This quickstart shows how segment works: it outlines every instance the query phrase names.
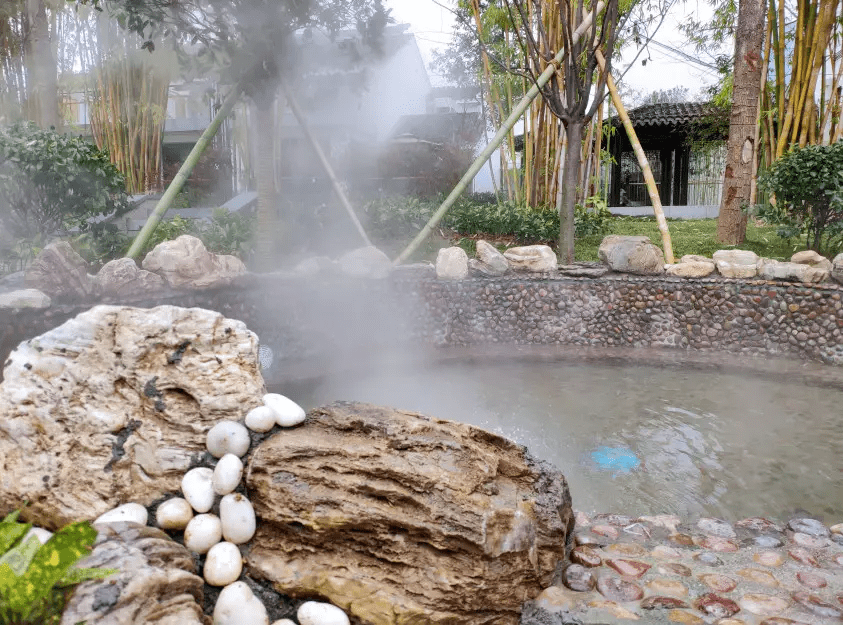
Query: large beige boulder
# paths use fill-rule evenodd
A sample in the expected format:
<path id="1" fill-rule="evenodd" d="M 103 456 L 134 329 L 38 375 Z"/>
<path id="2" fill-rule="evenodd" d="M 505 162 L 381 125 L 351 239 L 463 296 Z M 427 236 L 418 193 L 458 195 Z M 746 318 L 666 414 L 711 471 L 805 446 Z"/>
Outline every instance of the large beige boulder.
<path id="1" fill-rule="evenodd" d="M 241 323 L 211 311 L 164 306 L 148 309 L 99 305 L 40 336 L 20 344 L 9 356 L 0 390 L 0 517 L 28 501 L 25 516 L 50 530 L 71 521 L 94 518 L 121 503 L 133 501 L 148 505 L 166 493 L 179 491 L 182 476 L 205 450 L 205 433 L 220 420 L 239 420 L 253 407 L 260 404 L 264 386 L 257 362 L 258 338 Z"/>
<path id="2" fill-rule="evenodd" d="M 304 426 L 274 435 L 256 446 L 247 469 L 247 487 L 260 523 L 246 558 L 247 570 L 294 597 L 322 596 L 368 625 L 395 625 L 413 623 L 480 625 L 515 625 L 524 600 L 535 596 L 551 582 L 556 563 L 564 557 L 567 534 L 573 522 L 570 497 L 564 476 L 549 465 L 532 459 L 523 448 L 501 437 L 469 425 L 439 420 L 418 414 L 364 404 L 338 403 L 310 412 Z"/>
<path id="3" fill-rule="evenodd" d="M 238 258 L 228 255 L 216 255 L 207 250 L 201 240 L 190 235 L 182 235 L 176 239 L 162 242 L 146 255 L 142 263 L 143 269 L 161 275 L 172 288 L 201 288 L 225 286 L 248 271 L 245 266 Z"/>
<path id="4" fill-rule="evenodd" d="M 598 257 L 614 271 L 642 275 L 657 275 L 664 272 L 664 256 L 662 250 L 651 242 L 648 236 L 607 235 L 602 241 L 598 251 Z"/>
<path id="5" fill-rule="evenodd" d="M 832 268 L 832 262 L 827 258 L 821 255 L 817 252 L 813 250 L 804 250 L 793 254 L 789 262 L 809 265 L 812 267 L 825 270 L 830 272 Z"/>
<path id="6" fill-rule="evenodd" d="M 810 283 L 816 283 L 824 281 L 829 277 L 829 270 L 819 267 L 815 267 L 808 264 L 804 264 L 792 262 L 780 262 L 772 259 L 762 258 L 757 263 L 757 276 L 766 280 L 773 280 L 796 281 Z"/>
<path id="7" fill-rule="evenodd" d="M 556 255 L 548 245 L 532 245 L 509 248 L 503 253 L 511 268 L 517 271 L 536 272 L 548 272 L 556 270 L 558 263 Z"/>
<path id="8" fill-rule="evenodd" d="M 735 250 L 719 250 L 713 253 L 713 259 L 718 270 L 721 275 L 728 278 L 751 278 L 757 275 L 757 265 L 759 258 L 755 253 L 751 251 L 734 249 Z"/>
<path id="9" fill-rule="evenodd" d="M 678 277 L 691 278 L 698 278 L 707 277 L 715 271 L 715 263 L 708 261 L 698 261 L 684 261 L 679 263 L 666 265 L 665 271 L 667 275 Z"/>
<path id="10" fill-rule="evenodd" d="M 509 263 L 505 256 L 496 248 L 491 244 L 484 240 L 478 240 L 476 244 L 476 258 L 474 263 L 471 263 L 472 268 L 485 275 L 493 277 L 504 275 L 509 271 Z"/>
<path id="11" fill-rule="evenodd" d="M 437 278 L 449 280 L 460 280 L 467 277 L 469 271 L 468 258 L 466 253 L 462 248 L 454 246 L 455 247 L 443 248 L 438 251 L 435 266 Z"/>
<path id="12" fill-rule="evenodd" d="M 89 275 L 87 262 L 64 240 L 47 245 L 38 255 L 27 270 L 25 280 L 27 286 L 41 291 L 52 297 L 62 299 L 77 300 L 89 298 L 95 292 L 95 281 L 93 276 Z"/>
<path id="13" fill-rule="evenodd" d="M 77 586 L 68 601 L 62 614 L 61 625 L 76 625 L 83 623 L 102 625 L 211 625 L 211 619 L 202 612 L 204 582 L 196 573 L 196 566 L 191 553 L 159 529 L 127 523 L 98 526 L 99 532 L 91 554 L 81 561 L 80 566 L 118 570 L 105 579 L 85 582 Z"/>
<path id="14" fill-rule="evenodd" d="M 139 268 L 132 258 L 121 258 L 110 261 L 103 266 L 95 277 L 97 290 L 102 295 L 115 297 L 140 296 L 162 290 L 167 286 L 165 280 L 157 274 Z"/>

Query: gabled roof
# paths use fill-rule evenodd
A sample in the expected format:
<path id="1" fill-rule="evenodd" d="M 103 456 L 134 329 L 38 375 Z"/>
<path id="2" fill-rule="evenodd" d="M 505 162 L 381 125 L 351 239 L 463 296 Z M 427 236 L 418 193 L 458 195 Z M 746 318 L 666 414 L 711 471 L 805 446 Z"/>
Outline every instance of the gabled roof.
<path id="1" fill-rule="evenodd" d="M 634 127 L 649 126 L 658 126 L 669 127 L 684 126 L 690 123 L 701 119 L 713 113 L 718 113 L 717 109 L 706 103 L 694 102 L 683 102 L 679 103 L 666 103 L 650 104 L 638 107 L 628 112 L 631 121 Z M 617 125 L 619 121 L 616 116 L 611 119 Z"/>

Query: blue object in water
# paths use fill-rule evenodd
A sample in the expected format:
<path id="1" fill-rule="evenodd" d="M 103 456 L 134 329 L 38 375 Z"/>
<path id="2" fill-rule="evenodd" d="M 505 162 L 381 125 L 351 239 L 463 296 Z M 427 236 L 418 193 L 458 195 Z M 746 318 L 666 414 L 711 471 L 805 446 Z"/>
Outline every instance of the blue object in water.
<path id="1" fill-rule="evenodd" d="M 630 449 L 622 447 L 615 447 L 601 446 L 591 453 L 592 460 L 601 468 L 618 472 L 626 473 L 638 468 L 640 464 L 640 460 Z"/>

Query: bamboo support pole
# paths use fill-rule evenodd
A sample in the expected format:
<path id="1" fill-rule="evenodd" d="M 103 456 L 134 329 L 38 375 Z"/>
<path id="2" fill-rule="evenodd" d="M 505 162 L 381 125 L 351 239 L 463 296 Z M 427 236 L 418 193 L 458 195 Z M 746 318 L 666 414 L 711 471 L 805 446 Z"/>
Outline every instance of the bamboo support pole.
<path id="1" fill-rule="evenodd" d="M 289 105 L 304 134 L 317 156 L 339 199 L 364 242 L 368 246 L 373 246 L 359 220 L 338 179 L 328 159 L 310 128 L 292 92 L 286 82 L 282 80 L 282 88 Z"/>
<path id="2" fill-rule="evenodd" d="M 607 73 L 607 85 L 614 105 L 623 124 L 631 143 L 639 165 L 642 169 L 645 180 L 663 242 L 666 262 L 672 265 L 675 261 L 671 238 L 662 207 L 657 187 L 650 167 L 633 127 L 630 119 L 621 101 L 611 74 Z M 596 50 L 596 57 L 601 71 L 606 72 L 605 59 L 600 50 Z"/>
<path id="3" fill-rule="evenodd" d="M 218 130 L 224 120 L 229 114 L 240 97 L 242 90 L 241 84 L 237 84 L 227 96 L 211 122 L 202 134 L 194 146 L 165 192 L 160 199 L 143 227 L 134 240 L 127 254 L 128 257 L 136 259 L 176 197 L 183 187 L 197 163 Z"/>
<path id="4" fill-rule="evenodd" d="M 468 185 L 505 138 L 535 98 L 539 95 L 542 88 L 556 71 L 567 51 L 563 48 L 555 56 L 541 75 L 537 78 L 536 82 L 512 110 L 509 116 L 498 130 L 490 143 L 481 152 L 451 192 L 419 233 L 393 262 L 399 265 L 415 252 L 439 223 L 446 213 L 466 189 Z M 572 35 L 572 43 L 577 41 L 591 28 L 592 16 L 601 13 L 605 7 L 605 0 L 599 0 L 595 12 L 589 12 L 584 16 L 583 20 Z"/>

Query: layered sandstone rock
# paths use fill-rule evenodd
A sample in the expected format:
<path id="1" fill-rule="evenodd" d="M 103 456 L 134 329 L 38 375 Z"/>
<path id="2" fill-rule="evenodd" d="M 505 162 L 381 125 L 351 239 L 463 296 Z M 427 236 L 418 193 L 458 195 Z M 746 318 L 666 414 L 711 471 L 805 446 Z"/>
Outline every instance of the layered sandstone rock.
<path id="1" fill-rule="evenodd" d="M 511 248 L 504 252 L 504 256 L 511 268 L 518 271 L 541 272 L 547 272 L 556 270 L 558 264 L 556 255 L 548 245 L 531 245 Z"/>
<path id="2" fill-rule="evenodd" d="M 516 624 L 522 601 L 536 595 L 550 583 L 556 563 L 564 556 L 566 537 L 572 518 L 569 492 L 563 475 L 548 465 L 532 459 L 521 446 L 472 426 L 443 421 L 408 412 L 362 404 L 339 403 L 311 412 L 303 427 L 282 432 L 262 442 L 254 451 L 247 470 L 247 486 L 260 523 L 246 562 L 251 575 L 271 580 L 279 591 L 297 597 L 321 596 L 370 625 L 414 623 Z"/>
<path id="3" fill-rule="evenodd" d="M 51 529 L 79 519 L 93 519 L 121 502 L 134 501 L 146 505 L 168 493 L 178 491 L 182 476 L 205 450 L 205 434 L 216 422 L 240 419 L 259 402 L 264 389 L 257 361 L 257 337 L 242 324 L 211 311 L 163 306 L 149 310 L 99 305 L 39 337 L 22 343 L 9 357 L 0 386 L 0 516 L 31 501 L 24 513 L 29 520 Z"/>
<path id="4" fill-rule="evenodd" d="M 99 625 L 133 625 L 139 623 L 150 625 L 211 625 L 211 619 L 202 612 L 203 580 L 197 576 L 193 557 L 185 548 L 172 540 L 162 530 L 133 524 L 121 523 L 99 526 L 99 533 L 91 555 L 80 562 L 80 566 L 118 570 L 105 579 L 85 582 L 76 587 L 63 612 L 61 625 L 75 625 L 79 623 L 95 623 Z"/>

